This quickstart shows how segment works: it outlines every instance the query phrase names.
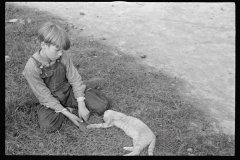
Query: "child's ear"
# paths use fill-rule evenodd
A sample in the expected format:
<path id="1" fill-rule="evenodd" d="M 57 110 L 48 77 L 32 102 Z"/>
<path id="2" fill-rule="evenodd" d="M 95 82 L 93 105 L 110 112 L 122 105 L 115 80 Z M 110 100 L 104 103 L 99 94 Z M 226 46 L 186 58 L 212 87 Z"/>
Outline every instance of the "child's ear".
<path id="1" fill-rule="evenodd" d="M 45 42 L 41 42 L 41 48 L 44 49 L 46 48 L 46 43 Z"/>

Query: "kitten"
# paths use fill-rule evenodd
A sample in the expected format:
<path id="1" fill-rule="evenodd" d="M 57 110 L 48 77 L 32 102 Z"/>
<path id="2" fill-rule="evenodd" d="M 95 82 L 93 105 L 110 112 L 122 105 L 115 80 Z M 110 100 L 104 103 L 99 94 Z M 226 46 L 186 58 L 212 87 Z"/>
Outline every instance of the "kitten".
<path id="1" fill-rule="evenodd" d="M 134 117 L 125 115 L 125 114 L 111 110 L 108 110 L 104 112 L 103 120 L 104 118 L 105 123 L 95 124 L 91 124 L 86 127 L 89 128 L 106 128 L 110 127 L 114 125 L 117 127 L 122 129 L 126 134 L 132 138 L 133 138 L 133 147 L 124 147 L 122 148 L 129 151 L 133 151 L 128 154 L 126 154 L 126 156 L 131 155 L 139 155 L 142 149 L 144 149 L 148 144 L 149 146 L 148 151 L 148 155 L 153 155 L 153 151 L 155 146 L 156 137 L 149 127 L 140 120 Z"/>

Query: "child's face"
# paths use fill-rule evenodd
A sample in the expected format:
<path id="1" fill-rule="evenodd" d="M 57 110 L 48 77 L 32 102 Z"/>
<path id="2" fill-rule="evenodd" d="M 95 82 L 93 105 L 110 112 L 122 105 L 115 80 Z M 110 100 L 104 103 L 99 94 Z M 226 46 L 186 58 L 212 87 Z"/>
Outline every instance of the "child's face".
<path id="1" fill-rule="evenodd" d="M 49 45 L 49 46 L 44 43 L 42 46 L 42 48 L 44 51 L 45 55 L 49 60 L 54 61 L 58 59 L 62 54 L 62 50 L 61 48 L 57 48 L 57 47 L 53 45 Z"/>

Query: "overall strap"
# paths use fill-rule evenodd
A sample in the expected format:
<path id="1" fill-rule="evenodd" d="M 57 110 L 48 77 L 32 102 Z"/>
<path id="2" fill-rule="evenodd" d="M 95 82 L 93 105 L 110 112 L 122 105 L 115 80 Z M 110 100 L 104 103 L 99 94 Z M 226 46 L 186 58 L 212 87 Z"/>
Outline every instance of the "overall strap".
<path id="1" fill-rule="evenodd" d="M 60 63 L 64 68 L 66 72 L 66 67 L 64 63 L 63 65 L 62 59 L 62 55 L 57 61 L 57 62 L 61 62 Z"/>
<path id="2" fill-rule="evenodd" d="M 33 58 L 37 64 L 37 66 L 39 69 L 41 65 L 42 67 L 42 64 L 32 56 L 30 57 Z"/>

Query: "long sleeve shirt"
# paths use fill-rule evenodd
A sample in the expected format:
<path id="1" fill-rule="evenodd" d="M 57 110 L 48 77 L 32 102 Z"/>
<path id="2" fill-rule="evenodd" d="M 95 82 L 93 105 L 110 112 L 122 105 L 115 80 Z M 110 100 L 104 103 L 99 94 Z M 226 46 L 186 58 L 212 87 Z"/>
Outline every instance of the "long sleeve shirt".
<path id="1" fill-rule="evenodd" d="M 52 109 L 56 111 L 59 111 L 63 109 L 63 107 L 60 103 L 51 93 L 49 89 L 44 82 L 40 75 L 42 72 L 40 68 L 38 68 L 36 63 L 33 58 L 29 58 L 23 71 L 24 76 L 28 82 L 34 94 L 41 104 Z M 79 97 L 83 97 L 86 86 L 83 83 L 82 79 L 77 70 L 74 66 L 70 57 L 67 53 L 63 52 L 62 55 L 61 63 L 65 65 L 66 67 L 66 77 L 68 81 L 68 82 L 72 87 L 75 99 Z M 40 55 L 38 50 L 33 56 L 34 58 L 40 62 L 45 66 L 54 65 L 55 61 L 50 63 L 50 64 L 44 59 Z"/>

